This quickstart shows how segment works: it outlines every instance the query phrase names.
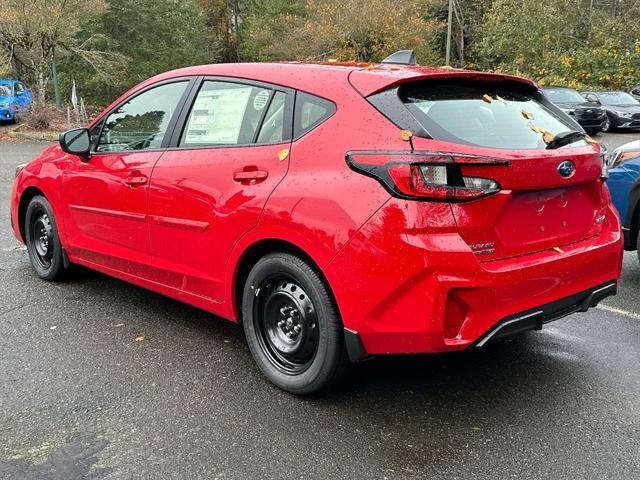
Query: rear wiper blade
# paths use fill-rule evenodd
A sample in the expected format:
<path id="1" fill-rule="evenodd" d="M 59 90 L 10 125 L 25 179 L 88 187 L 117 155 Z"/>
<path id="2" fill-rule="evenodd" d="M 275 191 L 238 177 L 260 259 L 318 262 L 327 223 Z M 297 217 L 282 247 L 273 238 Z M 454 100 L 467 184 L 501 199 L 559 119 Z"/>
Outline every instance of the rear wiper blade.
<path id="1" fill-rule="evenodd" d="M 546 149 L 556 149 L 569 144 L 573 143 L 586 137 L 585 133 L 577 131 L 567 131 L 556 135 L 554 139 L 548 143 Z"/>

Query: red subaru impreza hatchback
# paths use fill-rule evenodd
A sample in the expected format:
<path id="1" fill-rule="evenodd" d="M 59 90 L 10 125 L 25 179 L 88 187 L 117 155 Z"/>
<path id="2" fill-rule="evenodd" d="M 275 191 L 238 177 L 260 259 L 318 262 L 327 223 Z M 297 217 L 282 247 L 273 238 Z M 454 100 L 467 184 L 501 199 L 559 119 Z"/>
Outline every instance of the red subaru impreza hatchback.
<path id="1" fill-rule="evenodd" d="M 10 206 L 15 235 L 26 244 L 34 271 L 45 280 L 58 280 L 73 264 L 86 266 L 204 309 L 243 325 L 251 352 L 262 372 L 281 389 L 300 394 L 314 392 L 335 380 L 348 362 L 379 354 L 404 354 L 451 351 L 479 347 L 498 338 L 534 328 L 574 312 L 585 311 L 616 291 L 622 256 L 620 225 L 606 188 L 600 148 L 576 123 L 547 101 L 531 81 L 504 75 L 386 63 L 374 65 L 277 63 L 197 66 L 169 72 L 147 80 L 119 98 L 87 128 L 71 130 L 37 159 L 18 169 Z"/>

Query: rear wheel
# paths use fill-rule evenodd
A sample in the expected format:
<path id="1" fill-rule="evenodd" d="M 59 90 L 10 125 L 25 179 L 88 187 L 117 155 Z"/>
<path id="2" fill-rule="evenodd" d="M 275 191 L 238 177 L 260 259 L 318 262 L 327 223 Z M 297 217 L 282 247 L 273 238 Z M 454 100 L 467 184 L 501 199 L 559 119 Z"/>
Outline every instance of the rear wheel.
<path id="1" fill-rule="evenodd" d="M 347 362 L 342 325 L 336 309 L 326 286 L 310 265 L 297 256 L 284 253 L 274 253 L 266 256 L 259 260 L 250 273 L 244 288 L 242 308 L 244 331 L 252 354 L 261 371 L 276 385 L 286 391 L 296 394 L 311 394 L 328 386 L 338 379 Z"/>
<path id="2" fill-rule="evenodd" d="M 29 258 L 33 268 L 39 277 L 45 280 L 51 281 L 60 279 L 64 273 L 64 261 L 56 224 L 50 204 L 45 197 L 39 195 L 32 198 L 25 213 L 25 237 Z"/>

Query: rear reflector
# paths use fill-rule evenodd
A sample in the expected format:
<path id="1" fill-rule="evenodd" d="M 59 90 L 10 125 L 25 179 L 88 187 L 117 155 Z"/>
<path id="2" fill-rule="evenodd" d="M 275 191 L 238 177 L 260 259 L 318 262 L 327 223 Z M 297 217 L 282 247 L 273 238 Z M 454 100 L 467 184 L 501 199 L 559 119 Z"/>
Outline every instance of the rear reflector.
<path id="1" fill-rule="evenodd" d="M 502 188 L 495 179 L 467 176 L 463 175 L 462 166 L 509 165 L 508 161 L 486 157 L 458 155 L 438 152 L 368 151 L 360 152 L 349 152 L 346 156 L 347 165 L 353 170 L 376 179 L 393 195 L 402 198 L 420 200 L 462 202 L 478 199 L 498 192 Z"/>

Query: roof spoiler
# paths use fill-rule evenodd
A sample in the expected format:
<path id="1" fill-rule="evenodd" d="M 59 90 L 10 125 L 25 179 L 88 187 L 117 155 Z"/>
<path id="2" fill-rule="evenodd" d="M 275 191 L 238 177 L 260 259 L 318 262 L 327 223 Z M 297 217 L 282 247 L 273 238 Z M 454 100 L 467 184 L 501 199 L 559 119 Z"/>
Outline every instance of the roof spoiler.
<path id="1" fill-rule="evenodd" d="M 414 50 L 399 50 L 390 55 L 379 63 L 385 64 L 408 65 L 417 65 L 416 56 Z"/>

